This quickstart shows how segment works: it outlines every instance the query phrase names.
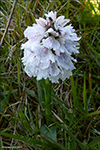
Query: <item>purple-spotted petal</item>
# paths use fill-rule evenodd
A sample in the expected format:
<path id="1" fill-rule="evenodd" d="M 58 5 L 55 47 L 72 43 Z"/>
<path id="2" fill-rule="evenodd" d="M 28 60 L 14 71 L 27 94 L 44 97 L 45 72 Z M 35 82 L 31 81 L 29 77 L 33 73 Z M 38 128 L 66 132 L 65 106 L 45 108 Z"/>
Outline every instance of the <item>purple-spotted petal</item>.
<path id="1" fill-rule="evenodd" d="M 71 20 L 69 19 L 63 19 L 66 17 L 63 16 L 61 16 L 56 19 L 56 24 L 59 26 L 64 26 Z"/>
<path id="2" fill-rule="evenodd" d="M 44 15 L 48 18 L 51 17 L 51 20 L 52 18 L 54 22 L 56 19 L 56 15 L 57 13 L 52 11 L 47 14 Z"/>
<path id="3" fill-rule="evenodd" d="M 41 80 L 42 78 L 46 79 L 49 78 L 49 80 L 53 83 L 59 83 L 59 78 L 60 78 L 64 81 L 65 79 L 70 77 L 72 74 L 72 70 L 75 69 L 73 62 L 78 62 L 73 58 L 71 54 L 74 53 L 74 54 L 79 53 L 78 48 L 79 50 L 79 43 L 80 37 L 77 37 L 77 35 L 75 32 L 75 30 L 71 24 L 66 26 L 65 25 L 70 21 L 69 19 L 65 19 L 64 16 L 59 16 L 61 17 L 56 18 L 56 12 L 51 11 L 47 13 L 49 14 L 45 14 L 46 18 L 46 19 L 40 18 L 35 20 L 37 24 L 33 24 L 33 26 L 31 27 L 27 27 L 27 28 L 24 32 L 25 37 L 27 37 L 28 41 L 21 45 L 21 49 L 24 49 L 24 55 L 22 59 L 22 61 L 25 67 L 24 70 L 27 74 L 28 76 L 32 77 L 32 76 L 37 78 L 37 80 Z"/>
<path id="4" fill-rule="evenodd" d="M 42 42 L 42 44 L 45 46 L 43 47 L 52 48 L 53 46 L 53 41 L 52 37 L 48 37 L 47 39 L 43 39 Z"/>
<path id="5" fill-rule="evenodd" d="M 46 20 L 40 17 L 39 19 L 36 19 L 37 24 L 38 24 L 43 27 L 45 27 L 47 23 Z"/>

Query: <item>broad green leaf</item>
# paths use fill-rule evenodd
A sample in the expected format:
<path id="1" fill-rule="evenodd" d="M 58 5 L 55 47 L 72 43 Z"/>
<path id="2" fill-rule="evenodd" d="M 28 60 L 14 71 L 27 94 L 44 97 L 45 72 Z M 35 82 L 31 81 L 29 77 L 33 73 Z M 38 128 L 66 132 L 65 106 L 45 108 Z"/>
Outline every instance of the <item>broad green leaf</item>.
<path id="1" fill-rule="evenodd" d="M 51 139 L 56 142 L 57 142 L 57 138 L 56 127 L 55 126 L 51 126 L 49 129 L 47 126 L 42 126 L 41 129 L 41 134 L 44 138 L 46 133 L 47 139 L 51 141 L 50 139 Z M 42 133 L 43 133 L 43 134 L 42 135 Z"/>

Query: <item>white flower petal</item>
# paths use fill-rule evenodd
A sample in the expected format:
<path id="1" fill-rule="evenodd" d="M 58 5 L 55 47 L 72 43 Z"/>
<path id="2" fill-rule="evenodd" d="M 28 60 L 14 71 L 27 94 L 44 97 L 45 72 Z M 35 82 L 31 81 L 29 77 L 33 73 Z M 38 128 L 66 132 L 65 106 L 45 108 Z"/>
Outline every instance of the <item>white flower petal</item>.
<path id="1" fill-rule="evenodd" d="M 64 26 L 71 20 L 69 19 L 63 19 L 66 17 L 62 16 L 59 16 L 56 20 L 56 24 L 59 26 Z"/>
<path id="2" fill-rule="evenodd" d="M 51 17 L 51 20 L 52 18 L 54 22 L 56 19 L 56 12 L 50 11 L 52 12 L 47 12 L 49 13 L 44 15 L 48 18 Z"/>
<path id="3" fill-rule="evenodd" d="M 53 46 L 53 42 L 52 37 L 48 37 L 47 39 L 43 39 L 42 42 L 42 44 L 45 46 L 43 47 L 52 48 Z"/>
<path id="4" fill-rule="evenodd" d="M 59 41 L 54 39 L 53 37 L 53 41 L 52 44 L 53 42 L 52 46 L 53 44 L 52 48 L 55 50 L 59 49 L 60 45 Z"/>
<path id="5" fill-rule="evenodd" d="M 46 20 L 40 17 L 39 19 L 36 19 L 37 24 L 38 24 L 43 27 L 45 27 L 47 23 Z"/>
<path id="6" fill-rule="evenodd" d="M 77 35 L 75 32 L 75 30 L 71 24 L 66 26 L 65 25 L 71 20 L 67 19 L 64 19 L 64 16 L 59 16 L 61 17 L 56 18 L 56 12 L 51 11 L 47 13 L 49 14 L 45 14 L 46 18 L 46 20 L 42 18 L 36 19 L 37 24 L 33 24 L 33 26 L 31 27 L 27 27 L 27 28 L 24 32 L 25 37 L 27 37 L 28 41 L 21 45 L 21 49 L 24 49 L 24 55 L 22 59 L 22 61 L 25 67 L 24 70 L 27 74 L 28 76 L 32 77 L 32 76 L 37 78 L 37 80 L 41 80 L 42 78 L 47 79 L 48 77 L 50 81 L 54 83 L 59 83 L 59 79 L 62 79 L 63 81 L 67 78 L 69 78 L 72 74 L 72 70 L 75 69 L 73 62 L 77 62 L 77 60 L 72 57 L 71 54 L 74 53 L 74 54 L 79 53 L 78 48 L 79 50 L 79 43 L 80 37 L 77 37 Z"/>
<path id="7" fill-rule="evenodd" d="M 51 66 L 49 68 L 49 75 L 52 76 L 57 76 L 58 75 L 60 71 L 56 63 L 55 63 L 51 64 Z"/>
<path id="8" fill-rule="evenodd" d="M 38 25 L 34 25 L 33 27 L 27 27 L 27 28 L 24 32 L 25 37 L 27 37 L 29 39 L 33 39 L 35 42 L 38 38 L 39 41 L 42 37 L 43 38 L 45 31 L 46 30 L 42 27 Z"/>
<path id="9" fill-rule="evenodd" d="M 58 26 L 63 24 L 61 23 L 63 22 L 65 17 L 64 16 L 60 16 L 56 19 L 56 23 Z"/>

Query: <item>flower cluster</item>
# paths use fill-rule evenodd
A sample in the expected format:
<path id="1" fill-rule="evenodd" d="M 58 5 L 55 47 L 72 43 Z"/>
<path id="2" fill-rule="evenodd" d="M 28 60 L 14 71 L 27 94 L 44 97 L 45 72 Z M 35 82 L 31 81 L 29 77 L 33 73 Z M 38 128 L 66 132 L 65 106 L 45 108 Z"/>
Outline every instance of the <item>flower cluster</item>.
<path id="1" fill-rule="evenodd" d="M 79 44 L 77 41 L 81 40 L 80 39 L 75 32 L 71 24 L 66 26 L 65 25 L 70 21 L 69 19 L 65 19 L 64 16 L 60 16 L 56 19 L 56 12 L 51 11 L 47 14 L 45 14 L 46 18 L 47 19 L 41 18 L 35 20 L 37 24 L 33 24 L 33 26 L 31 27 L 27 27 L 27 28 L 24 32 L 25 37 L 29 38 L 28 39 L 27 43 L 22 44 L 21 49 L 24 49 L 24 56 L 22 59 L 22 61 L 25 67 L 24 70 L 31 78 L 32 76 L 37 77 L 37 80 L 41 80 L 42 78 L 46 79 L 47 77 L 53 83 L 58 83 L 60 77 L 63 81 L 67 78 L 72 75 L 72 70 L 75 69 L 74 65 L 72 61 L 77 61 L 71 55 L 73 52 L 74 54 L 79 53 L 78 49 Z"/>

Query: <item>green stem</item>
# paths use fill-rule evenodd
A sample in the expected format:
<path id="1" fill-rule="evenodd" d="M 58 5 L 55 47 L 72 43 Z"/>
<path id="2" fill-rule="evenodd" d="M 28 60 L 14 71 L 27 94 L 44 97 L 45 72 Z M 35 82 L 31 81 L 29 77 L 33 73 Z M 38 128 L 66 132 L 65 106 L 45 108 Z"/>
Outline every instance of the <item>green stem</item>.
<path id="1" fill-rule="evenodd" d="M 52 83 L 47 79 L 45 80 L 41 80 L 41 83 L 44 89 L 45 101 L 45 116 L 47 125 L 49 125 L 51 122 L 52 124 L 52 120 L 50 119 L 52 115 L 51 111 L 52 109 Z"/>
<path id="2" fill-rule="evenodd" d="M 37 81 L 38 94 L 38 99 L 40 104 L 43 109 L 44 109 L 45 105 L 45 99 L 44 90 L 42 85 L 40 81 Z"/>

